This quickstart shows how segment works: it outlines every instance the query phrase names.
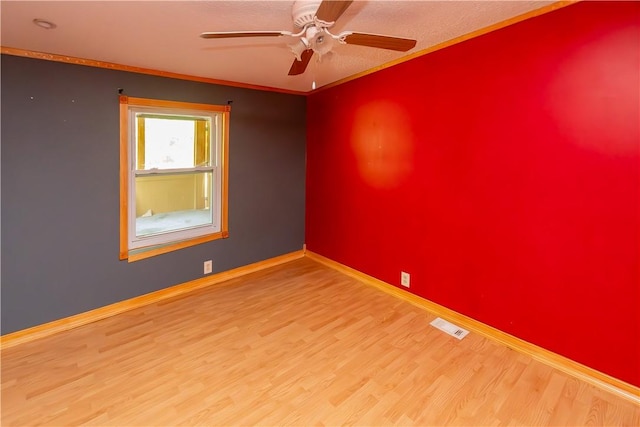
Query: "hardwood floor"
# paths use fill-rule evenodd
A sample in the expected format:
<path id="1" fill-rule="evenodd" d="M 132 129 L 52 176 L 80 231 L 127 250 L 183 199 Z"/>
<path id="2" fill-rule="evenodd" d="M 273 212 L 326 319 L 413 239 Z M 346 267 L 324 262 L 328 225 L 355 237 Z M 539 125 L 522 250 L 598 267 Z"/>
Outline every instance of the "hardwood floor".
<path id="1" fill-rule="evenodd" d="M 461 342 L 428 325 L 434 316 L 421 309 L 310 260 L 302 259 L 293 262 L 131 311 L 66 332 L 8 348 L 2 352 L 2 426 L 70 425 L 378 425 L 595 425 L 640 426 L 640 406 L 585 383 L 472 332 Z"/>

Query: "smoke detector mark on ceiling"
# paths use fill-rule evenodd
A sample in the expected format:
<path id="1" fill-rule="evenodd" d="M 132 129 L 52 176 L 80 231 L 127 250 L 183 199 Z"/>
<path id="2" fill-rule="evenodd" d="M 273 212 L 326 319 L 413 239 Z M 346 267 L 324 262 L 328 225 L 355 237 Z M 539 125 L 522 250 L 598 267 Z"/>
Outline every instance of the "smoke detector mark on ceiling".
<path id="1" fill-rule="evenodd" d="M 35 18 L 32 22 L 36 25 L 44 29 L 51 30 L 49 29 L 54 29 L 58 26 L 54 23 L 43 19 Z"/>

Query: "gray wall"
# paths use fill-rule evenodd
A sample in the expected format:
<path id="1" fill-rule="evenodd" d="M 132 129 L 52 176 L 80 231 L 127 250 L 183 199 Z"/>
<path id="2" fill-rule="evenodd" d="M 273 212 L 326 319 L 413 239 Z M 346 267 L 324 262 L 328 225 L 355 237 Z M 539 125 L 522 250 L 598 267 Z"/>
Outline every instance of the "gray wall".
<path id="1" fill-rule="evenodd" d="M 2 199 L 1 228 L 2 260 L 1 283 L 2 335 L 202 277 L 203 260 L 213 259 L 215 273 L 301 249 L 304 241 L 305 159 L 305 97 L 215 85 L 32 59 L 2 55 L 1 70 L 1 193 Z M 119 114 L 118 87 L 128 96 L 217 104 L 233 100 L 230 123 L 229 166 L 229 238 L 207 243 L 132 263 L 118 260 L 119 212 Z"/>

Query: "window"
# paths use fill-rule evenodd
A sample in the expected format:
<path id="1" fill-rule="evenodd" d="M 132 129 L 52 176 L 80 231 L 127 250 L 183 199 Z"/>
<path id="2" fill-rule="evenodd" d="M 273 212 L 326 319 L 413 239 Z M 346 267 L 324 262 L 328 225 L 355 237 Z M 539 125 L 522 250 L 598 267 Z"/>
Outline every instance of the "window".
<path id="1" fill-rule="evenodd" d="M 220 238 L 228 238 L 227 217 L 227 156 L 230 107 L 127 97 L 120 96 L 120 258 L 133 261 Z"/>

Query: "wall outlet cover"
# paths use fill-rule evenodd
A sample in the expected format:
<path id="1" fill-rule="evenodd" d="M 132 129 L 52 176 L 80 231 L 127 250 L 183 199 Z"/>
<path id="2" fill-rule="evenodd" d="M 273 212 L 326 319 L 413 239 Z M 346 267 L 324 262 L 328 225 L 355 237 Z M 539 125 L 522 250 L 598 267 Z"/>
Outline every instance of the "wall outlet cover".
<path id="1" fill-rule="evenodd" d="M 401 285 L 408 288 L 410 287 L 410 274 L 406 272 L 401 272 Z"/>
<path id="2" fill-rule="evenodd" d="M 204 274 L 208 274 L 212 273 L 212 260 L 209 260 L 204 262 Z"/>

